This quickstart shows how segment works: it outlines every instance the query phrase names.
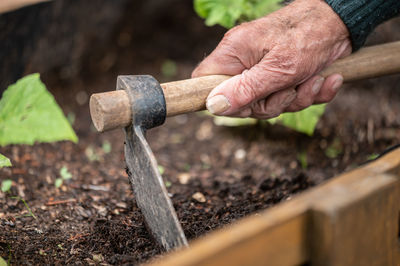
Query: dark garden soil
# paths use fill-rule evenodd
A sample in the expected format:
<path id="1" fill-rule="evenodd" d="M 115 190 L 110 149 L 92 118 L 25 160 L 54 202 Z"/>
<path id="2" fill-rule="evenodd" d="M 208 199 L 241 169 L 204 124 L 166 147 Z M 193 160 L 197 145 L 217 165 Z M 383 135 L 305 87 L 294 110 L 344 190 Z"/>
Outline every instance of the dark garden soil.
<path id="1" fill-rule="evenodd" d="M 63 69 L 43 74 L 42 78 L 67 115 L 76 117 L 73 126 L 80 138 L 78 144 L 63 142 L 30 146 L 13 145 L 2 148 L 1 152 L 11 159 L 13 167 L 0 170 L 0 180 L 13 179 L 11 193 L 0 193 L 0 256 L 10 260 L 12 264 L 134 264 L 144 262 L 163 252 L 149 235 L 127 178 L 123 154 L 124 135 L 121 129 L 98 135 L 91 124 L 88 109 L 88 95 L 94 92 L 112 90 L 117 74 L 138 73 L 151 73 L 161 80 L 187 78 L 197 62 L 215 46 L 224 31 L 218 28 L 207 28 L 187 8 L 187 17 L 161 17 L 143 30 L 134 23 L 122 22 L 114 37 L 118 42 L 104 43 L 85 58 L 85 66 L 77 77 L 65 78 Z M 329 105 L 312 138 L 277 125 L 273 126 L 262 124 L 232 128 L 215 126 L 211 117 L 201 114 L 183 115 L 168 119 L 164 125 L 149 132 L 148 139 L 158 161 L 164 170 L 163 177 L 187 237 L 191 240 L 229 224 L 249 214 L 259 212 L 280 202 L 289 200 L 296 194 L 343 172 L 359 166 L 371 157 L 400 142 L 400 75 L 350 84 L 343 88 L 337 98 Z M 159 67 L 167 58 L 177 62 L 178 71 L 175 76 L 168 78 L 162 75 Z M 72 179 L 66 180 L 60 188 L 56 188 L 54 183 L 64 165 L 72 175 Z M 383 28 L 375 40 L 389 40 L 394 38 L 391 29 L 397 25 Z M 157 33 L 148 31 L 157 28 Z"/>

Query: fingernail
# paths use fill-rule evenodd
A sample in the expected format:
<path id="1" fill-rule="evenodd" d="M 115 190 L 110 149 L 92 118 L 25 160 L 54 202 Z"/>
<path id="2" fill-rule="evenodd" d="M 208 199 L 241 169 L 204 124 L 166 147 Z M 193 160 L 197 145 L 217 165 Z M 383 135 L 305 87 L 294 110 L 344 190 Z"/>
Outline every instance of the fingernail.
<path id="1" fill-rule="evenodd" d="M 333 90 L 337 91 L 343 84 L 343 77 L 338 77 L 334 83 L 333 86 Z"/>
<path id="2" fill-rule="evenodd" d="M 312 89 L 312 91 L 314 95 L 318 94 L 318 93 L 320 90 L 322 86 L 325 79 L 322 77 L 318 79 L 314 82 Z"/>
<path id="3" fill-rule="evenodd" d="M 227 110 L 231 107 L 231 105 L 228 100 L 224 95 L 216 95 L 207 100 L 206 105 L 207 109 L 213 114 L 220 114 Z"/>

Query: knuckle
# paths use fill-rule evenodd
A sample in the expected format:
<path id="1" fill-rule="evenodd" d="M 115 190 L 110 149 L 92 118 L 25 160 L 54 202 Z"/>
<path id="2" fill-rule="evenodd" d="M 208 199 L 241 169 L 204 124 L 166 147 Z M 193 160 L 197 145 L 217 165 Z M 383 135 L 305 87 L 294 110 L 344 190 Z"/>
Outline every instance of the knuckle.
<path id="1" fill-rule="evenodd" d="M 239 79 L 237 86 L 234 89 L 234 94 L 237 99 L 237 101 L 240 106 L 244 106 L 252 102 L 257 99 L 256 98 L 257 94 L 255 90 L 256 89 L 253 84 L 252 80 L 248 78 L 247 79 L 245 75 L 241 75 L 243 76 Z"/>

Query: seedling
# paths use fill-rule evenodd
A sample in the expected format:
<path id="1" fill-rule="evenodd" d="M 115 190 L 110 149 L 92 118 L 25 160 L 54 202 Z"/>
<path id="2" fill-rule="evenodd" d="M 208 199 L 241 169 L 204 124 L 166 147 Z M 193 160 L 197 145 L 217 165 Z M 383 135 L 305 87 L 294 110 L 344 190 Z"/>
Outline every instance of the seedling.
<path id="1" fill-rule="evenodd" d="M 307 153 L 307 152 L 303 150 L 304 151 L 302 151 L 297 154 L 297 158 L 301 165 L 302 169 L 306 170 L 308 166 Z"/>
<path id="2" fill-rule="evenodd" d="M 1 186 L 1 191 L 4 193 L 9 192 L 11 188 L 12 184 L 12 180 L 8 179 L 4 180 L 3 179 Z"/>
<path id="3" fill-rule="evenodd" d="M 375 160 L 378 156 L 379 158 L 379 154 L 373 153 L 374 154 L 370 154 L 367 158 L 368 162 L 369 161 Z"/>
<path id="4" fill-rule="evenodd" d="M 333 142 L 325 151 L 325 155 L 329 158 L 333 159 L 338 157 L 342 152 L 342 145 L 340 141 L 340 139 L 336 138 Z"/>
<path id="5" fill-rule="evenodd" d="M 164 167 L 160 165 L 158 165 L 158 170 L 161 176 L 162 174 L 163 176 L 163 174 L 165 171 Z"/>
<path id="6" fill-rule="evenodd" d="M 63 166 L 60 170 L 60 178 L 57 178 L 55 181 L 55 186 L 58 188 L 62 185 L 64 180 L 67 180 L 72 178 L 72 174 L 69 172 L 67 167 L 65 166 Z"/>
<path id="7" fill-rule="evenodd" d="M 177 66 L 175 62 L 175 61 L 167 59 L 162 63 L 161 68 L 162 75 L 167 78 L 171 78 L 175 76 L 176 76 L 177 72 Z"/>
<path id="8" fill-rule="evenodd" d="M 4 167 L 8 167 L 12 166 L 12 165 L 9 159 L 3 155 L 1 153 L 0 156 L 0 168 Z"/>
<path id="9" fill-rule="evenodd" d="M 85 150 L 85 154 L 89 160 L 89 161 L 93 162 L 94 161 L 98 161 L 100 160 L 100 156 L 96 153 L 93 147 L 94 146 L 88 146 Z"/>
<path id="10" fill-rule="evenodd" d="M 172 183 L 169 181 L 165 181 L 165 187 L 166 187 L 168 188 L 172 186 Z"/>
<path id="11" fill-rule="evenodd" d="M 37 220 L 37 218 L 31 210 L 30 208 L 24 199 L 18 196 L 14 196 L 16 197 L 10 197 L 13 199 L 17 199 L 17 200 L 22 202 L 25 206 L 28 211 L 28 214 L 24 215 L 28 217 L 30 216 Z"/>
<path id="12" fill-rule="evenodd" d="M 109 141 L 105 140 L 102 144 L 102 148 L 103 152 L 107 154 L 108 153 L 110 153 L 112 149 L 111 144 Z"/>

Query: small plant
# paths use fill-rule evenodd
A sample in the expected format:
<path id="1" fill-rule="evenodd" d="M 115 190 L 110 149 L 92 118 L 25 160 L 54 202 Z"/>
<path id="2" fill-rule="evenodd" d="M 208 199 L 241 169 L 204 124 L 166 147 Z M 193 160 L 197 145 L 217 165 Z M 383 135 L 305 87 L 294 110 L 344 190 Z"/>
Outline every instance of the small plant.
<path id="1" fill-rule="evenodd" d="M 0 168 L 4 167 L 8 167 L 12 166 L 12 165 L 9 159 L 3 155 L 1 153 L 0 156 Z"/>
<path id="2" fill-rule="evenodd" d="M 60 170 L 60 178 L 57 178 L 55 181 L 55 185 L 58 189 L 62 185 L 64 181 L 72 178 L 72 174 L 69 172 L 67 167 L 65 166 L 63 166 Z"/>
<path id="3" fill-rule="evenodd" d="M 52 142 L 66 140 L 77 142 L 78 138 L 54 98 L 41 81 L 39 74 L 31 74 L 19 80 L 14 84 L 10 85 L 3 94 L 3 96 L 0 101 L 0 146 L 4 146 L 10 144 L 25 144 L 32 145 L 36 142 Z M 0 167 L 11 166 L 11 162 L 4 156 L 0 154 Z"/>
<path id="4" fill-rule="evenodd" d="M 86 157 L 90 160 L 89 161 L 93 162 L 94 161 L 98 161 L 100 160 L 100 156 L 96 153 L 94 148 L 91 145 L 89 146 L 85 149 L 85 153 Z"/>
<path id="5" fill-rule="evenodd" d="M 24 215 L 28 217 L 30 217 L 28 216 L 35 218 L 33 219 L 37 220 L 37 218 L 31 210 L 30 208 L 24 199 L 18 196 L 14 196 L 16 197 L 10 197 L 13 199 L 17 199 L 17 200 L 22 202 L 28 211 L 28 214 Z"/>
<path id="6" fill-rule="evenodd" d="M 379 156 L 379 154 L 375 153 L 368 155 L 367 160 L 370 161 L 377 159 Z"/>
<path id="7" fill-rule="evenodd" d="M 4 193 L 9 192 L 11 188 L 12 184 L 12 180 L 8 179 L 4 180 L 3 180 L 1 184 L 1 191 Z"/>
<path id="8" fill-rule="evenodd" d="M 172 186 L 172 183 L 169 181 L 165 181 L 165 187 L 168 188 Z"/>
<path id="9" fill-rule="evenodd" d="M 307 153 L 307 152 L 303 150 L 304 151 L 302 151 L 297 154 L 297 158 L 300 163 L 301 166 L 303 170 L 306 170 L 308 166 Z"/>
<path id="10" fill-rule="evenodd" d="M 107 154 L 111 152 L 112 148 L 111 143 L 109 141 L 105 140 L 102 144 L 102 149 L 105 154 Z"/>
<path id="11" fill-rule="evenodd" d="M 164 167 L 162 165 L 158 165 L 158 170 L 161 176 L 162 175 L 163 175 L 165 171 Z"/>
<path id="12" fill-rule="evenodd" d="M 175 61 L 168 59 L 164 61 L 161 66 L 161 72 L 163 76 L 167 78 L 171 78 L 175 76 L 176 76 L 177 72 L 178 69 L 176 64 Z"/>
<path id="13" fill-rule="evenodd" d="M 342 153 L 343 147 L 342 149 L 342 144 L 339 138 L 335 138 L 331 145 L 327 147 L 325 151 L 325 155 L 329 158 L 333 159 L 338 157 Z"/>
<path id="14" fill-rule="evenodd" d="M 194 9 L 200 17 L 205 18 L 205 24 L 210 26 L 218 24 L 228 29 L 234 27 L 236 23 L 252 20 L 266 15 L 280 8 L 283 1 L 279 0 L 194 0 Z M 293 113 L 285 113 L 277 117 L 267 121 L 273 124 L 277 122 L 296 131 L 309 135 L 313 135 L 315 128 L 320 118 L 323 114 L 325 110 L 325 104 L 314 105 L 301 111 Z M 217 117 L 214 122 L 218 125 L 234 126 L 250 125 L 256 123 L 256 120 L 247 118 L 246 119 L 223 117 Z"/>

